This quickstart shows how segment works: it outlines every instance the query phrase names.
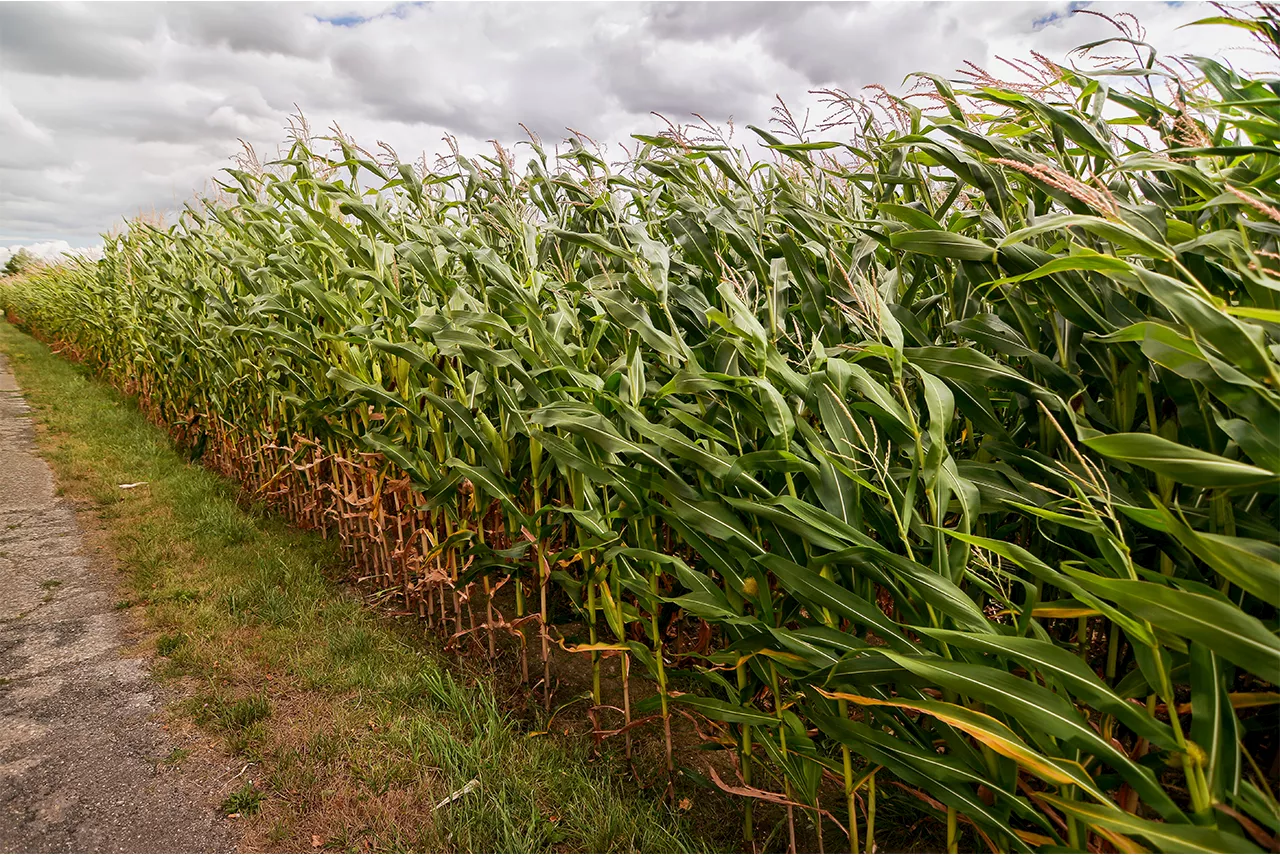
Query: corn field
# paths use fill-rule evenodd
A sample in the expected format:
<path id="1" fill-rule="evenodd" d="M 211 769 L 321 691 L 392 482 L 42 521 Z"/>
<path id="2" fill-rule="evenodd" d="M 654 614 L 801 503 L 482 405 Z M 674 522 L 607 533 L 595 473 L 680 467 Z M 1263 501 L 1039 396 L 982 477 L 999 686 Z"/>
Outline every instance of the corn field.
<path id="1" fill-rule="evenodd" d="M 744 847 L 758 835 L 752 805 L 764 799 L 786 810 L 790 848 L 802 822 L 827 850 L 873 851 L 876 788 L 906 790 L 945 824 L 951 852 L 963 834 L 994 851 L 1276 851 L 1280 626 L 1280 82 L 1247 77 L 1212 59 L 1161 59 L 1132 20 L 1117 18 L 1118 37 L 1080 50 L 1075 68 L 1036 58 L 1006 82 L 975 66 L 959 81 L 922 73 L 910 97 L 825 92 L 832 112 L 819 141 L 782 107 L 754 149 L 688 126 L 634 138 L 635 152 L 617 164 L 580 136 L 550 155 L 535 137 L 515 151 L 413 164 L 296 122 L 283 157 L 264 166 L 247 154 L 218 195 L 190 204 L 172 227 L 137 221 L 107 242 L 105 259 L 46 268 L 0 285 L 8 317 L 100 371 L 209 466 L 236 479 L 297 523 L 339 540 L 362 575 L 471 657 L 514 645 L 518 669 L 552 710 L 556 649 L 591 664 L 593 702 L 610 715 L 612 740 L 659 739 L 667 777 L 708 763 L 672 742 L 673 718 L 694 719 L 719 760 L 714 783 L 744 797 Z M 1280 59 L 1275 8 L 1219 18 Z M 603 705 L 606 678 L 622 703 Z"/>

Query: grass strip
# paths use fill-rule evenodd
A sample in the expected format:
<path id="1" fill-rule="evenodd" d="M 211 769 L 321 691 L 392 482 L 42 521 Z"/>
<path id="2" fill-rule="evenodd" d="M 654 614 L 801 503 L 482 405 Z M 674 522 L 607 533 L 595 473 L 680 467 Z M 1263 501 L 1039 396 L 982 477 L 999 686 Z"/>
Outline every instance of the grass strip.
<path id="1" fill-rule="evenodd" d="M 186 697 L 175 712 L 222 738 L 228 750 L 255 764 L 253 778 L 224 805 L 244 817 L 246 849 L 530 851 L 670 851 L 702 848 L 680 816 L 618 777 L 582 743 L 523 733 L 499 704 L 485 675 L 452 669 L 413 623 L 376 614 L 337 582 L 341 567 L 335 545 L 239 503 L 236 485 L 182 458 L 127 398 L 10 325 L 0 321 L 0 342 L 37 421 L 39 449 L 54 468 L 62 495 L 92 502 L 121 573 L 122 607 L 137 611 L 156 653 L 155 675 L 184 685 Z M 436 804 L 463 790 L 469 790 L 438 811 Z"/>

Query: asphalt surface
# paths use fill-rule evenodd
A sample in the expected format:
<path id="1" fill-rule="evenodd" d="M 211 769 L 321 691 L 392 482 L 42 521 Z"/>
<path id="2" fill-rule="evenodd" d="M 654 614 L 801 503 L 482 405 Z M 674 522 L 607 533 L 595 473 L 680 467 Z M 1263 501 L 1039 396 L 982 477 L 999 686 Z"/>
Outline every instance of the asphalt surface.
<path id="1" fill-rule="evenodd" d="M 162 698 L 148 675 L 147 660 L 125 650 L 129 639 L 124 616 L 113 607 L 119 599 L 112 571 L 88 555 L 74 508 L 56 496 L 51 470 L 35 453 L 33 424 L 14 378 L 0 354 L 0 852 L 158 852 L 227 851 L 236 847 L 231 825 L 216 809 L 227 786 L 220 770 L 205 764 L 195 769 L 161 763 L 182 741 L 163 727 Z"/>

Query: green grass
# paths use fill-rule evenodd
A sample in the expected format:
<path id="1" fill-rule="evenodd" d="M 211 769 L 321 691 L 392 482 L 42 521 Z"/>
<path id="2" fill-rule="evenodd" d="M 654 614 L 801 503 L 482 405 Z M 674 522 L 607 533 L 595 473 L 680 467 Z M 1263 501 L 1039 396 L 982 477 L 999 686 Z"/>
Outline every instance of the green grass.
<path id="1" fill-rule="evenodd" d="M 174 768 L 178 766 L 192 754 L 191 749 L 178 747 L 171 750 L 170 753 L 159 761 L 159 765 L 166 767 Z"/>
<path id="2" fill-rule="evenodd" d="M 250 762 L 252 781 L 230 795 L 224 808 L 242 814 L 247 847 L 310 851 L 317 835 L 327 848 L 381 850 L 593 851 L 706 849 L 681 817 L 627 782 L 609 755 L 593 759 L 587 745 L 523 733 L 496 701 L 490 682 L 481 675 L 451 671 L 416 626 L 378 616 L 335 582 L 341 568 L 331 544 L 238 504 L 235 486 L 177 455 L 162 431 L 148 423 L 128 400 L 8 324 L 0 322 L 0 341 L 38 422 L 40 449 L 56 471 L 64 496 L 92 499 L 123 578 L 117 607 L 139 616 L 155 638 L 158 674 L 187 687 L 187 697 L 175 711 L 221 737 L 228 748 Z M 481 786 L 437 812 L 433 806 L 475 778 Z M 117 485 L 142 481 L 148 486 L 123 491 Z"/>
<path id="3" fill-rule="evenodd" d="M 181 635 L 175 634 L 162 634 L 156 640 L 156 651 L 159 656 L 172 656 L 175 651 L 182 645 L 184 639 Z"/>
<path id="4" fill-rule="evenodd" d="M 220 809 L 223 813 L 228 814 L 252 815 L 258 813 L 264 794 L 250 783 L 245 785 L 231 793 L 223 802 Z"/>

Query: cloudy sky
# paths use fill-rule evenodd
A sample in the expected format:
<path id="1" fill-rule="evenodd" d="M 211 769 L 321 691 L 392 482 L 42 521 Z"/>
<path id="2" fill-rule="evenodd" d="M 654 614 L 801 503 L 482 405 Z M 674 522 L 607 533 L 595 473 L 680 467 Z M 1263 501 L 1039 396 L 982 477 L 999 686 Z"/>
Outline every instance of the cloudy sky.
<path id="1" fill-rule="evenodd" d="M 951 75 L 966 58 L 997 71 L 997 56 L 1025 57 L 1033 49 L 1061 61 L 1072 47 L 1112 32 L 1095 16 L 1069 14 L 1072 8 L 1136 12 L 1162 52 L 1219 54 L 1240 41 L 1227 28 L 1178 27 L 1214 11 L 1199 3 L 706 3 L 164 3 L 0 3 L 0 247 L 38 244 L 47 249 L 90 246 L 124 216 L 176 208 L 229 162 L 243 139 L 272 155 L 297 104 L 318 129 L 334 121 L 368 147 L 384 139 L 405 158 L 442 151 L 442 135 L 455 134 L 464 152 L 483 150 L 487 139 L 515 142 L 522 121 L 548 141 L 562 137 L 567 126 L 605 142 L 625 141 L 630 132 L 655 132 L 663 126 L 652 111 L 680 121 L 695 111 L 714 121 L 765 124 L 775 94 L 796 105 L 810 103 L 809 89 L 836 86 L 852 91 L 872 82 L 897 87 L 908 72 L 924 70 Z M 1260 62 L 1258 55 L 1238 50 L 1224 54 L 1238 67 Z"/>

